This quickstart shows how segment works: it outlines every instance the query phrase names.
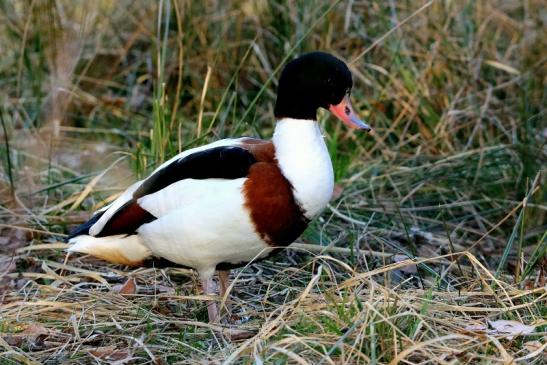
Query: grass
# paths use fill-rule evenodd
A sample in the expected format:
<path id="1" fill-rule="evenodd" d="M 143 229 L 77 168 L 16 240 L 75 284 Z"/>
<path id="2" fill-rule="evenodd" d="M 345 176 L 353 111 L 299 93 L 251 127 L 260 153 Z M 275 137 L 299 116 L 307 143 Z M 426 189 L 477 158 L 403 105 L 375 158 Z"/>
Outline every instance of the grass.
<path id="1" fill-rule="evenodd" d="M 30 2 L 0 1 L 0 60 L 2 143 L 0 150 L 0 363 L 235 363 L 250 364 L 543 363 L 546 345 L 546 291 L 545 86 L 546 41 L 542 1 L 412 2 L 327 1 L 293 2 L 242 1 L 238 3 L 174 1 L 94 1 L 37 0 Z M 88 212 L 107 204 L 130 183 L 182 149 L 239 134 L 268 137 L 272 134 L 276 79 L 284 62 L 302 52 L 323 49 L 347 59 L 354 75 L 353 106 L 375 129 L 370 136 L 352 132 L 323 112 L 319 115 L 336 171 L 337 196 L 294 246 L 274 258 L 235 271 L 230 299 L 238 336 L 227 337 L 226 329 L 206 323 L 206 305 L 193 272 L 180 269 L 128 269 L 83 256 L 65 257 L 62 240 L 70 228 L 90 217 Z M 512 336 L 492 330 L 499 319 L 534 326 L 534 332 Z M 132 277 L 139 288 L 134 294 L 119 294 L 119 285 Z"/>

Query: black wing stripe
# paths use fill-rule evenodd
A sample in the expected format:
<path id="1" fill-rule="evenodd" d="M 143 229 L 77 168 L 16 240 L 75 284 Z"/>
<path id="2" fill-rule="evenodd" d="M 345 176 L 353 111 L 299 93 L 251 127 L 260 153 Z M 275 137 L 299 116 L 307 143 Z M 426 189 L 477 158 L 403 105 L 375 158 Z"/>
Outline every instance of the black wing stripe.
<path id="1" fill-rule="evenodd" d="M 67 243 L 71 238 L 81 235 L 89 235 L 89 230 L 93 224 L 95 224 L 100 218 L 104 213 L 104 211 L 103 211 L 96 214 L 86 222 L 77 227 L 73 230 L 71 231 L 69 235 L 66 239 Z"/>
<path id="2" fill-rule="evenodd" d="M 179 160 L 173 162 L 155 173 L 146 179 L 134 193 L 132 198 L 137 199 L 143 196 L 154 193 L 178 181 L 190 178 L 195 179 L 221 178 L 224 179 L 235 179 L 247 176 L 250 166 L 257 162 L 253 155 L 247 150 L 239 147 L 229 146 L 222 146 L 194 153 Z"/>

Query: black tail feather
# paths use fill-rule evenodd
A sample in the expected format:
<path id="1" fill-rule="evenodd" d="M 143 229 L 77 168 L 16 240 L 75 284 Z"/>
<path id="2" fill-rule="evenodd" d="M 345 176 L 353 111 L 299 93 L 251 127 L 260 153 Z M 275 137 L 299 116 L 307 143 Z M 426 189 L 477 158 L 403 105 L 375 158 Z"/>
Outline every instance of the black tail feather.
<path id="1" fill-rule="evenodd" d="M 96 223 L 100 218 L 103 215 L 104 211 L 94 215 L 94 216 L 84 223 L 72 230 L 66 240 L 67 241 L 74 237 L 81 235 L 88 235 L 90 227 Z"/>

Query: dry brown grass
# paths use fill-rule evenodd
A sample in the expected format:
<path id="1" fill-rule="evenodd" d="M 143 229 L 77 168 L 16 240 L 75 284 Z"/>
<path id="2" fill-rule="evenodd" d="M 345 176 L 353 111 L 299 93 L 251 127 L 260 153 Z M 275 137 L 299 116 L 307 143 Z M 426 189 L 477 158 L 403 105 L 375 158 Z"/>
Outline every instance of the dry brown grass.
<path id="1" fill-rule="evenodd" d="M 207 323 L 203 302 L 210 299 L 196 293 L 195 277 L 190 271 L 178 269 L 160 270 L 154 269 L 122 270 L 87 258 L 72 260 L 66 264 L 35 256 L 46 247 L 37 247 L 33 251 L 21 250 L 23 260 L 41 262 L 40 271 L 12 275 L 25 283 L 19 290 L 6 294 L 2 311 L 5 325 L 10 324 L 11 334 L 4 337 L 5 356 L 29 363 L 56 362 L 87 363 L 93 355 L 109 360 L 132 359 L 138 363 L 174 361 L 182 363 L 209 361 L 222 363 L 257 361 L 267 363 L 278 361 L 303 364 L 388 362 L 433 363 L 503 363 L 540 361 L 546 346 L 536 340 L 547 334 L 538 332 L 511 339 L 506 338 L 517 333 L 488 333 L 485 329 L 476 329 L 501 316 L 544 329 L 546 322 L 539 310 L 547 295 L 544 288 L 522 289 L 496 278 L 471 254 L 465 254 L 471 265 L 458 268 L 448 256 L 420 259 L 410 264 L 422 263 L 441 268 L 443 279 L 449 282 L 449 287 L 442 287 L 434 279 L 424 278 L 420 285 L 411 274 L 403 281 L 396 280 L 409 266 L 409 261 L 383 265 L 373 270 L 364 270 L 344 263 L 346 256 L 322 254 L 303 256 L 297 265 L 263 263 L 237 273 L 231 292 L 231 311 L 239 324 L 226 327 Z M 112 287 L 129 277 L 137 280 L 136 294 L 121 295 Z M 299 245 L 297 251 L 315 250 L 320 247 Z M 389 255 L 378 255 L 388 261 Z M 449 290 L 454 285 L 462 289 Z"/>

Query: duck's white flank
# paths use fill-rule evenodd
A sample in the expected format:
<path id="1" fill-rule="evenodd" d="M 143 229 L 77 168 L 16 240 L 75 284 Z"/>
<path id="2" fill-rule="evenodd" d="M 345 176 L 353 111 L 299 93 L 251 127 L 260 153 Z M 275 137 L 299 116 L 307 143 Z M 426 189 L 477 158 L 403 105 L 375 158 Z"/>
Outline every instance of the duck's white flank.
<path id="1" fill-rule="evenodd" d="M 195 268 L 203 279 L 213 275 L 216 265 L 222 262 L 235 264 L 250 261 L 266 255 L 273 250 L 257 234 L 246 209 L 242 189 L 246 178 L 232 179 L 209 179 L 201 180 L 187 179 L 179 181 L 155 193 L 142 197 L 138 202 L 143 208 L 159 218 L 155 221 L 142 225 L 137 231 L 154 255 L 167 258 L 173 262 Z"/>
<path id="2" fill-rule="evenodd" d="M 278 162 L 283 174 L 293 186 L 295 198 L 304 210 L 306 217 L 310 219 L 318 215 L 327 205 L 332 196 L 334 184 L 334 175 L 331 160 L 321 132 L 318 123 L 312 120 L 304 120 L 285 118 L 277 122 L 273 138 Z"/>

